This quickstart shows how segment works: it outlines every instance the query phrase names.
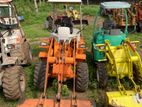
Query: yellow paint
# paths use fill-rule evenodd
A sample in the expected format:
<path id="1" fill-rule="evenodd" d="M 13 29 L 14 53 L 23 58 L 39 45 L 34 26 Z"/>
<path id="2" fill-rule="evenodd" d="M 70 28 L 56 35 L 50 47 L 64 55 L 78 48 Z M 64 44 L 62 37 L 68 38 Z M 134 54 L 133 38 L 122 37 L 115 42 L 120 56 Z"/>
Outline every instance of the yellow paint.
<path id="1" fill-rule="evenodd" d="M 133 79 L 133 66 L 135 65 L 137 69 L 137 72 L 139 72 L 139 76 L 141 76 L 142 78 L 142 64 L 141 59 L 137 51 L 136 50 L 138 42 L 139 41 L 129 41 L 127 38 L 122 45 L 118 46 L 111 46 L 109 42 L 106 39 L 105 44 L 98 44 L 97 47 L 99 50 L 105 53 L 107 61 L 107 64 L 106 62 L 108 76 L 112 77 L 116 77 L 118 83 L 118 87 L 119 91 L 113 92 L 107 92 L 107 96 L 109 101 L 109 105 L 113 105 L 115 107 L 142 107 L 142 98 L 140 99 L 137 97 L 136 96 L 140 95 L 142 91 L 138 90 L 140 89 L 138 85 L 137 86 Z M 128 77 L 129 79 L 133 84 L 134 90 L 128 91 L 126 91 L 124 87 L 121 83 L 120 79 L 123 79 L 124 77 Z M 104 47 L 106 48 L 103 48 Z"/>
<path id="2" fill-rule="evenodd" d="M 109 105 L 116 105 L 114 106 L 118 105 L 116 106 L 129 107 L 142 107 L 142 98 L 140 103 L 139 101 L 140 100 L 138 100 L 134 91 L 126 91 L 126 94 L 128 95 L 123 95 L 119 93 L 121 92 L 117 91 L 114 91 L 116 92 L 107 92 L 107 94 L 109 101 Z"/>

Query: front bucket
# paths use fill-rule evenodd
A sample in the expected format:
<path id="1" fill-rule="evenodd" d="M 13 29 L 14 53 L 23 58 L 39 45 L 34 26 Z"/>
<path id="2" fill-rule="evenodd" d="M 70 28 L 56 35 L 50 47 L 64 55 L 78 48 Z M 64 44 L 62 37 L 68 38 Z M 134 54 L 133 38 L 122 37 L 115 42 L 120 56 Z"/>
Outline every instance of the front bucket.
<path id="1" fill-rule="evenodd" d="M 142 107 L 142 98 L 140 98 L 140 96 L 133 91 L 126 91 L 126 95 L 122 95 L 119 91 L 114 91 L 116 92 L 107 92 L 107 96 L 109 101 L 109 105 L 113 107 Z"/>
<path id="2" fill-rule="evenodd" d="M 38 107 L 38 105 L 39 99 L 28 99 L 30 100 L 26 100 L 21 104 L 16 107 Z M 93 107 L 92 103 L 88 100 L 77 100 L 77 107 Z M 54 103 L 54 100 L 52 99 L 46 99 L 44 102 L 43 107 L 58 107 L 58 105 Z M 71 104 L 71 100 L 61 100 L 60 106 L 61 105 L 60 107 L 72 107 Z M 41 105 L 40 107 L 42 107 Z"/>

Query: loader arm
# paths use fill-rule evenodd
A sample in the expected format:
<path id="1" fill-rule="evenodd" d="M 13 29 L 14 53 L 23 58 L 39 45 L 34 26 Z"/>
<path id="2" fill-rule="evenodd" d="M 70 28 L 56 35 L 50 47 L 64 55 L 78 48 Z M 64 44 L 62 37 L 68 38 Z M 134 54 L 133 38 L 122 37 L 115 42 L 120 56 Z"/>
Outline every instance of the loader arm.
<path id="1" fill-rule="evenodd" d="M 140 92 L 139 91 L 139 86 L 137 85 L 136 84 L 133 79 L 133 65 L 136 64 L 141 76 L 142 76 L 142 68 L 141 59 L 137 51 L 136 50 L 138 42 L 139 41 L 132 41 L 130 42 L 127 38 L 122 45 L 118 46 L 111 46 L 108 40 L 105 41 L 105 44 L 97 44 L 96 46 L 100 51 L 104 52 L 109 63 L 108 62 L 108 66 L 110 66 L 113 68 L 107 73 L 113 77 L 116 77 L 118 82 L 118 87 L 120 92 L 125 94 L 126 92 L 126 91 L 123 85 L 121 84 L 120 79 L 125 78 L 123 77 L 128 77 L 131 81 L 132 82 L 136 93 Z M 102 47 L 105 47 L 105 49 L 102 49 Z"/>
<path id="2" fill-rule="evenodd" d="M 142 94 L 142 90 L 140 90 L 140 86 L 136 84 L 134 80 L 133 79 L 134 72 L 133 69 L 134 64 L 136 65 L 137 69 L 142 77 L 142 64 L 141 59 L 137 51 L 138 41 L 131 41 L 128 39 L 127 39 L 123 41 L 122 45 L 118 46 L 115 47 L 110 45 L 109 41 L 107 41 L 106 39 L 105 44 L 98 44 L 97 46 L 100 51 L 105 53 L 106 55 L 106 60 L 107 58 L 109 62 L 108 66 L 112 66 L 112 67 L 111 71 L 110 68 L 108 73 L 110 73 L 109 75 L 117 78 L 118 86 L 119 91 L 109 92 L 107 92 L 107 96 L 109 100 L 109 105 L 111 105 L 113 107 L 119 106 L 130 107 L 141 107 L 142 105 L 142 98 L 140 97 Z M 134 90 L 130 91 L 126 90 L 120 81 L 120 79 L 125 78 L 123 77 L 128 77 L 132 83 L 134 87 Z M 102 46 L 105 46 L 105 49 L 101 49 Z M 129 103 L 130 101 L 132 103 Z M 128 103 L 126 103 L 127 101 Z"/>
<path id="3" fill-rule="evenodd" d="M 105 44 L 99 44 L 96 46 L 100 51 L 105 53 L 106 57 L 107 61 L 108 60 L 107 68 L 108 70 L 109 75 L 113 77 L 116 77 L 118 83 L 118 87 L 119 91 L 106 92 L 107 96 L 107 97 L 109 100 L 109 105 L 113 107 L 133 107 L 133 106 L 137 107 L 141 107 L 142 105 L 142 98 L 140 97 L 142 94 L 142 90 L 140 90 L 140 86 L 136 84 L 134 80 L 133 79 L 134 73 L 134 69 L 133 68 L 135 64 L 136 66 L 140 76 L 142 76 L 142 68 L 141 59 L 137 51 L 138 41 L 131 41 L 128 39 L 127 39 L 119 46 L 111 46 L 109 42 L 106 39 Z M 133 90 L 130 91 L 125 89 L 125 88 L 121 82 L 120 83 L 120 79 L 122 79 L 127 76 L 133 85 Z M 102 49 L 102 47 L 105 47 L 105 49 Z M 110 67 L 108 67 L 108 66 L 112 66 Z"/>

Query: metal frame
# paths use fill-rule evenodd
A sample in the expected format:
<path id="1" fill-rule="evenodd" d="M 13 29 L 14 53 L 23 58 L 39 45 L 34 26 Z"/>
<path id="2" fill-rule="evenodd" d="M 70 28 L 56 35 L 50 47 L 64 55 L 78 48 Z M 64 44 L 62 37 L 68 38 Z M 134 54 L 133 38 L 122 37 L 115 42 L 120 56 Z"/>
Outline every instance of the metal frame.
<path id="1" fill-rule="evenodd" d="M 100 7 L 102 7 L 106 9 L 119 9 L 123 7 L 124 7 L 125 18 L 126 20 L 126 24 L 124 33 L 127 35 L 128 33 L 128 19 L 127 10 L 125 9 L 129 8 L 131 7 L 128 7 L 132 5 L 128 5 L 129 3 L 125 2 L 119 2 L 120 3 L 118 4 L 122 3 L 121 5 L 124 3 L 126 3 L 127 5 L 125 6 L 120 6 L 119 8 L 114 6 L 116 3 L 119 3 L 117 2 L 104 2 L 100 4 Z M 97 13 L 96 18 L 95 16 L 94 26 L 94 30 L 96 30 L 96 24 L 97 20 L 100 15 L 100 9 Z M 126 7 L 127 7 L 128 8 L 126 8 Z"/>
<path id="2" fill-rule="evenodd" d="M 82 3 L 82 0 L 48 0 L 49 3 Z"/>
<path id="3" fill-rule="evenodd" d="M 120 46 L 115 47 L 110 44 L 108 40 L 105 41 L 105 44 L 97 44 L 96 47 L 100 50 L 98 51 L 104 52 L 105 56 L 106 54 L 106 60 L 107 58 L 110 64 L 111 65 L 115 65 L 113 66 L 112 66 L 113 72 L 110 71 L 108 72 L 110 76 L 115 77 L 117 78 L 118 86 L 118 88 L 121 94 L 126 94 L 126 91 L 123 85 L 121 84 L 120 79 L 125 78 L 123 77 L 128 77 L 131 81 L 134 87 L 134 91 L 137 93 L 139 93 L 139 86 L 137 85 L 136 84 L 133 79 L 133 63 L 135 63 L 139 69 L 140 70 L 138 71 L 142 71 L 141 59 L 137 51 L 135 50 L 139 47 L 138 46 L 139 41 L 130 41 L 129 39 L 125 39 L 124 43 Z M 114 53 L 118 50 L 118 48 L 123 50 L 125 53 L 126 54 L 122 54 L 126 57 L 126 59 L 122 57 L 122 55 L 120 55 L 117 59 L 116 56 L 118 54 Z M 127 63 L 128 69 L 129 72 L 128 73 L 126 69 L 119 69 L 120 67 L 119 63 Z M 101 49 L 101 47 L 105 47 L 105 49 Z M 139 76 L 140 75 L 142 75 L 142 72 L 140 72 Z"/>
<path id="4" fill-rule="evenodd" d="M 53 11 L 52 9 L 53 13 L 53 26 L 55 23 L 55 18 L 56 8 L 56 4 L 60 4 L 64 3 L 67 4 L 65 3 L 70 4 L 79 4 L 80 6 L 80 29 L 84 28 L 83 27 L 82 20 L 82 0 L 48 0 L 49 3 L 53 3 Z M 53 29 L 54 31 L 54 28 Z"/>
<path id="5" fill-rule="evenodd" d="M 114 1 L 112 2 L 103 2 L 100 4 L 102 8 L 107 9 L 117 9 L 126 8 L 130 8 L 131 6 L 132 5 L 127 2 Z"/>

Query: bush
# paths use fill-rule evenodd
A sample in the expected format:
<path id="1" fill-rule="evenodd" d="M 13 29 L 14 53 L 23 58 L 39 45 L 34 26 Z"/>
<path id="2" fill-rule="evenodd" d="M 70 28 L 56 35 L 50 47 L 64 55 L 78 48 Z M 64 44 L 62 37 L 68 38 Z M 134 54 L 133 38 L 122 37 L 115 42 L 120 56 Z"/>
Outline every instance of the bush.
<path id="1" fill-rule="evenodd" d="M 63 85 L 62 88 L 62 95 L 64 96 L 68 96 L 69 94 L 69 90 L 67 86 L 68 85 Z"/>

